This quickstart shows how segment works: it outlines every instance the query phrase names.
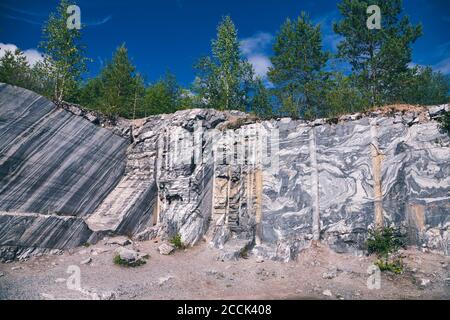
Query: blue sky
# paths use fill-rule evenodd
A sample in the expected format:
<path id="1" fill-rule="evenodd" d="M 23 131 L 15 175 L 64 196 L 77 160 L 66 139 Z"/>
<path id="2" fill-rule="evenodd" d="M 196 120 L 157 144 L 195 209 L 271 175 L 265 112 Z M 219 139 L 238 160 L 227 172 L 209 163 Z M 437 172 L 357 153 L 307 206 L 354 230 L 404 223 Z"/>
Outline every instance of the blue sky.
<path id="1" fill-rule="evenodd" d="M 239 30 L 243 52 L 255 67 L 257 73 L 263 77 L 270 63 L 269 59 L 273 38 L 280 26 L 287 17 L 295 18 L 302 10 L 309 12 L 314 21 L 321 22 L 325 48 L 333 51 L 339 39 L 332 31 L 332 21 L 340 18 L 336 5 L 340 1 L 328 0 L 230 0 L 225 1 L 211 0 L 155 0 L 99 1 L 79 0 L 77 2 L 81 9 L 83 23 L 88 25 L 83 31 L 83 40 L 87 47 L 87 54 L 93 61 L 89 66 L 90 74 L 95 75 L 106 60 L 110 59 L 113 51 L 124 41 L 127 45 L 131 57 L 140 72 L 144 74 L 149 82 L 157 80 L 168 70 L 174 73 L 182 84 L 187 86 L 193 81 L 195 74 L 192 66 L 200 56 L 210 54 L 210 41 L 215 35 L 217 24 L 223 15 L 231 15 Z M 424 27 L 424 35 L 414 46 L 414 64 L 430 65 L 446 74 L 450 74 L 450 0 L 404 0 L 405 13 L 409 15 L 414 23 L 422 22 Z M 39 1 L 31 0 L 1 0 L 0 5 L 0 50 L 17 46 L 25 51 L 31 62 L 39 58 L 39 54 L 36 50 L 41 34 L 41 27 L 50 12 L 57 6 L 58 0 Z"/>

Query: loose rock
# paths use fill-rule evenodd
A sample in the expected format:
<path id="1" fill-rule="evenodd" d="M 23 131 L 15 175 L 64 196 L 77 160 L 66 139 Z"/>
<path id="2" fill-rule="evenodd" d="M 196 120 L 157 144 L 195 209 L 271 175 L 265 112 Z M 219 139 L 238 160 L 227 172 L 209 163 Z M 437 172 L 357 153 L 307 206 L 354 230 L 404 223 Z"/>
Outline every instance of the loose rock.
<path id="1" fill-rule="evenodd" d="M 333 296 L 331 291 L 327 289 L 328 290 L 324 290 L 322 293 L 324 296 L 331 297 Z"/>
<path id="2" fill-rule="evenodd" d="M 336 267 L 332 267 L 332 268 L 322 274 L 322 278 L 327 279 L 333 279 L 337 277 L 338 273 L 338 269 Z"/>
<path id="3" fill-rule="evenodd" d="M 161 287 L 162 286 L 174 278 L 174 277 L 169 275 L 169 276 L 159 278 L 158 283 Z"/>
<path id="4" fill-rule="evenodd" d="M 131 240 L 126 237 L 120 236 L 122 237 L 117 237 L 109 239 L 105 244 L 108 245 L 113 245 L 126 246 L 132 244 Z"/>
<path id="5" fill-rule="evenodd" d="M 140 257 L 139 253 L 133 250 L 121 247 L 119 247 L 115 252 L 120 258 L 120 259 L 129 263 L 131 263 L 136 262 L 139 258 Z"/>
<path id="6" fill-rule="evenodd" d="M 422 279 L 420 279 L 420 286 L 423 287 L 423 288 L 428 286 L 431 282 L 431 280 L 424 278 Z"/>
<path id="7" fill-rule="evenodd" d="M 175 247 L 169 244 L 165 243 L 160 246 L 159 246 L 158 250 L 161 255 L 169 255 L 173 253 L 175 249 Z"/>

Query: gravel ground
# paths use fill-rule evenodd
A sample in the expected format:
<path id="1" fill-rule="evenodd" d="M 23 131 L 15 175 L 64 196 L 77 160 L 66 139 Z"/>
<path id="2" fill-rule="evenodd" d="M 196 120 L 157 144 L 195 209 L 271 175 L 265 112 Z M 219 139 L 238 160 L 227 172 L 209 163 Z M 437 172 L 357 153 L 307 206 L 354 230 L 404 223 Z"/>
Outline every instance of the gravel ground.
<path id="1" fill-rule="evenodd" d="M 234 262 L 217 260 L 218 252 L 204 244 L 166 256 L 159 255 L 157 249 L 160 244 L 153 241 L 132 244 L 128 246 L 150 256 L 146 265 L 135 268 L 118 267 L 113 263 L 114 251 L 118 245 L 108 245 L 103 241 L 97 245 L 68 251 L 60 256 L 44 256 L 31 258 L 27 261 L 0 264 L 0 299 L 182 299 L 319 299 L 450 299 L 450 257 L 413 250 L 403 251 L 404 259 L 407 267 L 404 275 L 394 275 L 386 272 L 381 275 L 381 289 L 368 290 L 367 282 L 369 275 L 366 270 L 372 265 L 374 258 L 336 254 L 324 246 L 316 244 L 299 255 L 298 262 L 282 263 L 270 261 L 258 261 L 254 256 Z M 74 280 L 78 269 L 80 273 L 79 287 Z"/>

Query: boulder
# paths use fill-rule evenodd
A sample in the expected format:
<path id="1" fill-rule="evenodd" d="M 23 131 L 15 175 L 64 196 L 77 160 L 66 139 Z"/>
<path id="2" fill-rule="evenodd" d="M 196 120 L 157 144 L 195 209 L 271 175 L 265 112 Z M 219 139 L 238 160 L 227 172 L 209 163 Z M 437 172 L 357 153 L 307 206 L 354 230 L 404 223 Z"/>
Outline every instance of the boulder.
<path id="1" fill-rule="evenodd" d="M 119 256 L 121 260 L 127 262 L 127 263 L 131 263 L 135 262 L 139 260 L 141 256 L 138 252 L 131 249 L 126 248 L 122 247 L 120 247 L 116 249 L 115 253 Z"/>
<path id="2" fill-rule="evenodd" d="M 161 255 L 168 255 L 172 254 L 175 250 L 175 247 L 173 245 L 165 243 L 164 243 L 158 247 L 158 250 Z"/>

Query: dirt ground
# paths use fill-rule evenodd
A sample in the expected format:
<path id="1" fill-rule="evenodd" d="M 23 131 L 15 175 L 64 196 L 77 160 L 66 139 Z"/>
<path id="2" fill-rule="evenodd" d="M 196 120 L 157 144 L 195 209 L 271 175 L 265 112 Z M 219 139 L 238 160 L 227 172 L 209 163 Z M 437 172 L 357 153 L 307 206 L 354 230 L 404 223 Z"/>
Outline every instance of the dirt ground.
<path id="1" fill-rule="evenodd" d="M 160 244 L 151 241 L 130 245 L 135 249 L 150 256 L 145 266 L 134 268 L 119 267 L 113 263 L 114 251 L 117 245 L 106 245 L 104 241 L 97 245 L 68 251 L 59 256 L 44 256 L 31 258 L 27 261 L 0 264 L 0 299 L 170 299 L 184 300 L 211 299 L 227 300 L 232 299 L 346 299 L 450 299 L 450 286 L 449 257 L 415 250 L 408 250 L 403 252 L 406 271 L 401 275 L 381 273 L 380 289 L 369 289 L 367 283 L 369 278 L 368 269 L 374 261 L 374 257 L 359 257 L 337 254 L 322 245 L 316 245 L 300 254 L 297 262 L 285 263 L 269 261 L 260 261 L 253 257 L 233 262 L 217 260 L 218 252 L 204 244 L 166 256 L 159 255 L 157 249 Z M 79 287 L 75 282 L 77 271 L 73 270 L 80 270 Z"/>

